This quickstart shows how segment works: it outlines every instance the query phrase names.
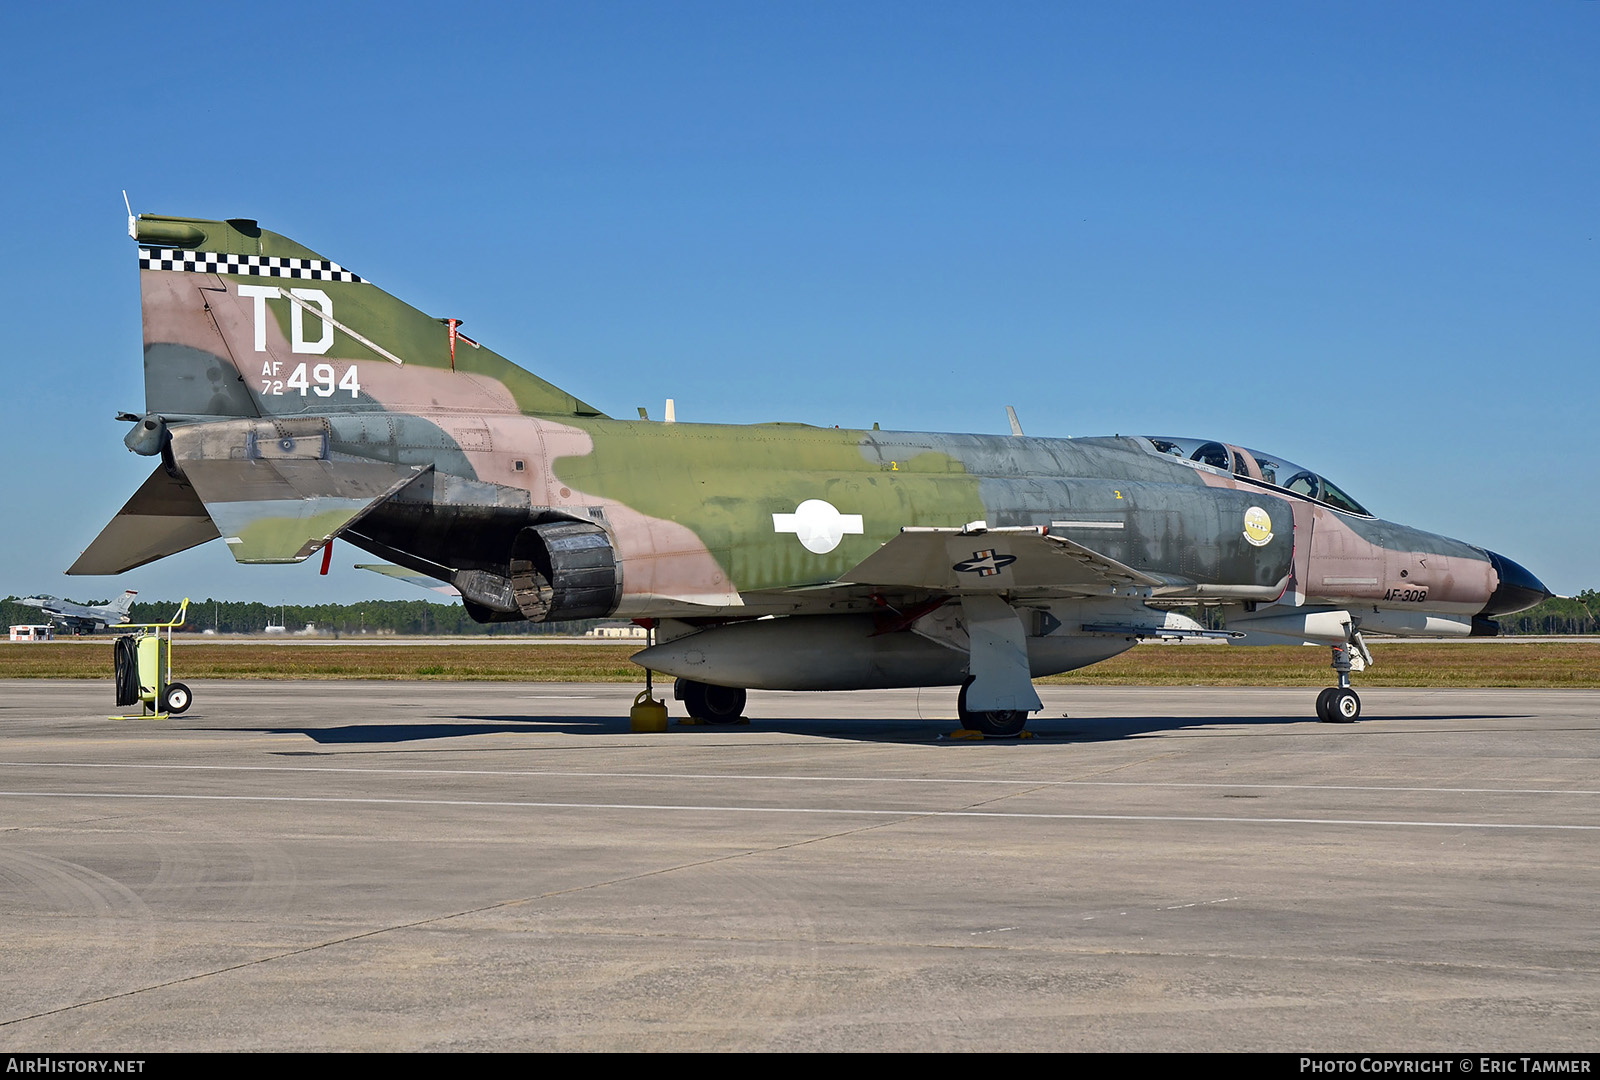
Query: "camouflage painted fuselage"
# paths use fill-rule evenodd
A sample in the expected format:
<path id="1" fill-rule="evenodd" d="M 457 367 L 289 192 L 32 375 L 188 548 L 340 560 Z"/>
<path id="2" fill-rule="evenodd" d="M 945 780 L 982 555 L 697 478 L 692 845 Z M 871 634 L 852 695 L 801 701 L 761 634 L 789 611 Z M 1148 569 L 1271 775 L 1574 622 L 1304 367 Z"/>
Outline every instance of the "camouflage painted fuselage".
<path id="1" fill-rule="evenodd" d="M 133 228 L 140 245 L 147 402 L 127 445 L 163 463 L 70 572 L 111 574 L 221 535 L 239 562 L 299 562 L 337 537 L 457 587 L 478 619 L 620 617 L 675 620 L 678 635 L 769 614 L 802 618 L 739 633 L 754 645 L 736 667 L 746 685 L 844 686 L 963 681 L 976 654 L 969 628 L 989 620 L 1013 654 L 1023 638 L 1033 674 L 1081 665 L 1122 650 L 1142 633 L 1182 626 L 1164 608 L 1181 603 L 1227 604 L 1240 624 L 1321 641 L 1320 612 L 1394 632 L 1487 632 L 1484 616 L 1537 600 L 1544 589 L 1517 565 L 1475 546 L 1344 510 L 1251 474 L 1242 466 L 1229 469 L 1163 452 L 1145 437 L 1063 439 L 841 430 L 782 423 L 729 426 L 615 420 L 460 334 L 455 321 L 431 318 L 294 242 L 246 223 L 144 217 Z M 843 644 L 816 663 L 847 668 L 841 653 L 915 652 L 838 677 L 791 662 L 771 678 L 753 655 L 779 648 L 778 635 L 825 641 L 836 628 Z"/>

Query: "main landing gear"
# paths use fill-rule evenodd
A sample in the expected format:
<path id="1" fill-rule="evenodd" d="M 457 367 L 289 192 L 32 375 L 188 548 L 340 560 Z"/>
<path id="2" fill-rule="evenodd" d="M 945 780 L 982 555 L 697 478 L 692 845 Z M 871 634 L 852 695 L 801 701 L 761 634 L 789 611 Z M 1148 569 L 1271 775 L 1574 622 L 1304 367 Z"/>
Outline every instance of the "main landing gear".
<path id="1" fill-rule="evenodd" d="M 1326 723 L 1351 723 L 1359 717 L 1361 708 L 1360 699 L 1356 692 L 1348 687 L 1330 687 L 1321 691 L 1317 699 L 1316 710 L 1319 720 Z"/>
<path id="2" fill-rule="evenodd" d="M 684 703 L 686 710 L 691 717 L 710 723 L 734 723 L 740 719 L 747 701 L 747 694 L 745 689 L 712 685 L 680 678 L 674 684 L 674 696 Z"/>
<path id="3" fill-rule="evenodd" d="M 967 690 L 973 680 L 969 678 L 959 692 L 957 706 L 959 718 L 965 728 L 990 737 L 1010 737 L 1018 735 L 1023 731 L 1029 714 L 1023 710 L 974 711 L 967 707 Z"/>
<path id="4" fill-rule="evenodd" d="M 1370 655 L 1358 638 L 1354 643 L 1333 646 L 1331 666 L 1336 673 L 1339 685 L 1321 690 L 1316 702 L 1316 713 L 1319 720 L 1325 723 L 1352 723 L 1361 715 L 1361 703 L 1358 695 L 1350 685 L 1350 673 L 1352 669 L 1363 670 L 1370 659 Z M 1352 655 L 1352 649 L 1359 649 L 1358 653 Z"/>

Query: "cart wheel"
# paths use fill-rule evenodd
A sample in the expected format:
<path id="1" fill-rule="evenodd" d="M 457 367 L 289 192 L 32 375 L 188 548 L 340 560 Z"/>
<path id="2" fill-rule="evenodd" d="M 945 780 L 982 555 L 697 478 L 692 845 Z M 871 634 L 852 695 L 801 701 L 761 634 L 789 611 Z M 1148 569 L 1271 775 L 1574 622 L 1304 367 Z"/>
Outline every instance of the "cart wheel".
<path id="1" fill-rule="evenodd" d="M 192 694 L 188 687 L 181 683 L 170 683 L 166 690 L 163 711 L 174 714 L 180 714 L 186 711 L 192 703 Z"/>

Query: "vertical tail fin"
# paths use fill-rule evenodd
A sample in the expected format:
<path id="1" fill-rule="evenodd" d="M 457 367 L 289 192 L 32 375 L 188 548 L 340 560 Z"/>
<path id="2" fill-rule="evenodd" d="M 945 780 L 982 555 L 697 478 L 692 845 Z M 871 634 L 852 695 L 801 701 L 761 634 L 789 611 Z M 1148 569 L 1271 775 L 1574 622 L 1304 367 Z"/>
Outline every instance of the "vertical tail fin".
<path id="1" fill-rule="evenodd" d="M 147 413 L 177 420 L 433 408 L 594 416 L 600 411 L 458 333 L 459 320 L 433 318 L 386 293 L 348 269 L 245 218 L 220 221 L 142 215 L 133 222 L 141 272 Z"/>

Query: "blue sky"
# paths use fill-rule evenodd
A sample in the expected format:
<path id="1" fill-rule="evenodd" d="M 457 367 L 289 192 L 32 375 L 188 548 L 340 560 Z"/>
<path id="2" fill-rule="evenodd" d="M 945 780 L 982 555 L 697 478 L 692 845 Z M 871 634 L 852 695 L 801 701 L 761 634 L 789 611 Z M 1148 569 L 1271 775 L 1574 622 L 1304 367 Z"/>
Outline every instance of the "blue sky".
<path id="1" fill-rule="evenodd" d="M 1013 403 L 1030 435 L 1157 433 L 1213 436 L 1272 451 L 1323 471 L 1380 515 L 1503 551 L 1563 593 L 1600 585 L 1600 373 L 1600 3 L 1083 4 L 711 3 L 482 4 L 6 5 L 0 122 L 9 231 L 0 287 L 14 311 L 0 416 L 12 453 L 0 593 L 188 595 L 298 602 L 426 595 L 347 568 L 365 556 L 341 545 L 334 567 L 237 567 L 219 542 L 114 579 L 69 579 L 60 574 L 150 470 L 122 447 L 115 411 L 142 408 L 136 254 L 124 231 L 123 188 L 138 212 L 259 219 L 431 313 L 464 318 L 466 332 L 616 416 L 675 397 L 680 421 L 767 421 L 1003 433 Z"/>

